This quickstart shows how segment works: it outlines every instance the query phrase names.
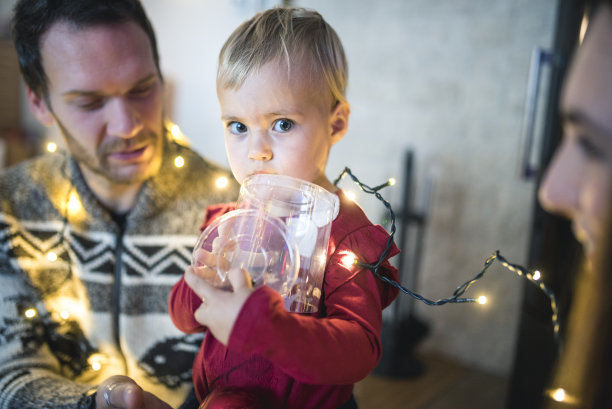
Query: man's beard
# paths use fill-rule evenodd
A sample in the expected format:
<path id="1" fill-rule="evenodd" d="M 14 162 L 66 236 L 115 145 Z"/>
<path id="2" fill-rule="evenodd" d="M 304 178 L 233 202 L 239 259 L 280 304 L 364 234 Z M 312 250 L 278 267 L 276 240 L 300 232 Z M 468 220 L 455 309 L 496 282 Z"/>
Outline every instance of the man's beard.
<path id="1" fill-rule="evenodd" d="M 164 139 L 161 135 L 157 135 L 152 131 L 143 132 L 133 137 L 127 139 L 121 138 L 115 138 L 107 142 L 104 142 L 97 147 L 95 155 L 90 154 L 83 146 L 66 128 L 57 117 L 55 119 L 64 137 L 68 150 L 80 166 L 86 168 L 91 172 L 105 179 L 114 184 L 123 185 L 128 185 L 136 183 L 140 183 L 157 174 L 161 166 L 162 156 L 162 152 L 164 148 Z M 153 157 L 149 160 L 145 170 L 138 172 L 122 172 L 123 167 L 119 166 L 113 166 L 106 161 L 107 154 L 131 148 L 137 146 L 149 145 L 154 147 L 155 151 Z"/>

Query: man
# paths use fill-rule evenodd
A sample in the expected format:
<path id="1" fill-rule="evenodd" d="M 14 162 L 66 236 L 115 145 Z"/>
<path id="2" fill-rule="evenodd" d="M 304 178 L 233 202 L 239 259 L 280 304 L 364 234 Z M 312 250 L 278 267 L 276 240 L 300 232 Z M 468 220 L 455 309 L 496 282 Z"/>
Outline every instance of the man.
<path id="1" fill-rule="evenodd" d="M 612 337 L 610 292 L 612 288 L 612 271 L 609 260 L 612 241 L 612 142 L 612 0 L 603 0 L 591 19 L 585 38 L 576 53 L 564 84 L 561 102 L 564 131 L 563 140 L 552 161 L 539 192 L 540 201 L 547 210 L 565 215 L 571 220 L 574 234 L 584 247 L 587 260 L 587 271 L 580 275 L 568 327 L 565 346 L 551 385 L 552 398 L 563 403 L 556 406 L 550 401 L 546 407 L 612 408 L 612 395 L 610 387 L 612 355 L 610 345 Z"/>
<path id="2" fill-rule="evenodd" d="M 167 298 L 170 288 L 187 267 L 207 205 L 236 199 L 236 183 L 222 190 L 214 185 L 218 177 L 232 178 L 229 173 L 203 160 L 193 151 L 172 141 L 164 127 L 163 86 L 154 31 L 138 0 L 18 0 L 11 25 L 30 106 L 37 119 L 45 125 L 57 123 L 65 139 L 68 152 L 44 155 L 0 173 L 0 407 L 20 408 L 41 407 L 66 408 L 177 408 L 185 399 L 191 387 L 191 365 L 202 338 L 186 336 L 175 329 L 167 313 Z"/>

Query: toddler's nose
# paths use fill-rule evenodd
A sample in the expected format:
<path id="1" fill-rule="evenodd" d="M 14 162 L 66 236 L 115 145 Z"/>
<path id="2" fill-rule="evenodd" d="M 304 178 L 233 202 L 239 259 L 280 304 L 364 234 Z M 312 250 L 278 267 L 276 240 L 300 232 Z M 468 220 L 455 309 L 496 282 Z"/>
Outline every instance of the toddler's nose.
<path id="1" fill-rule="evenodd" d="M 273 155 L 271 147 L 265 135 L 254 134 L 250 136 L 249 141 L 249 151 L 248 155 L 249 159 L 267 161 L 272 159 Z"/>

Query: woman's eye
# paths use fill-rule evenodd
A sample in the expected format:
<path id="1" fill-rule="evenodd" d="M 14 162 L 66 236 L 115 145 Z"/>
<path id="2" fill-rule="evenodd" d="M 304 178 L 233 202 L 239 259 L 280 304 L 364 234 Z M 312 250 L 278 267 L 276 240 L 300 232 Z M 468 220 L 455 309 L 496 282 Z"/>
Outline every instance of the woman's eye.
<path id="1" fill-rule="evenodd" d="M 280 119 L 275 122 L 273 127 L 274 131 L 279 132 L 286 132 L 290 131 L 293 127 L 294 124 L 293 121 L 286 119 Z"/>
<path id="2" fill-rule="evenodd" d="M 596 144 L 587 137 L 583 136 L 578 136 L 577 140 L 581 150 L 586 156 L 593 159 L 600 160 L 605 158 L 605 154 L 603 150 L 599 148 Z"/>
<path id="3" fill-rule="evenodd" d="M 230 130 L 233 134 L 239 134 L 246 133 L 247 131 L 247 127 L 243 124 L 239 122 L 233 122 L 229 124 L 229 128 Z"/>

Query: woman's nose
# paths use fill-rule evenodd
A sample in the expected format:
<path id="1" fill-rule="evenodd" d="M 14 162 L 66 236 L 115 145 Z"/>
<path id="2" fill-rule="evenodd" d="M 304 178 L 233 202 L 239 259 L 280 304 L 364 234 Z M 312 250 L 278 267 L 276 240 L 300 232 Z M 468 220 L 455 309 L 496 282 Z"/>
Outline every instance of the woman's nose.
<path id="1" fill-rule="evenodd" d="M 136 108 L 131 105 L 129 101 L 124 100 L 123 98 L 117 97 L 110 102 L 108 107 L 107 128 L 107 133 L 113 136 L 124 138 L 133 137 L 141 131 L 143 127 L 143 123 Z"/>
<path id="2" fill-rule="evenodd" d="M 579 201 L 582 179 L 582 169 L 584 160 L 578 151 L 578 147 L 566 141 L 561 145 L 559 150 L 555 155 L 545 175 L 542 183 L 539 189 L 538 196 L 541 204 L 548 212 L 561 214 L 571 219 L 573 218 L 579 206 Z"/>
<path id="3" fill-rule="evenodd" d="M 272 159 L 273 155 L 272 151 L 267 135 L 260 133 L 253 133 L 249 138 L 248 155 L 249 159 L 267 161 Z"/>

